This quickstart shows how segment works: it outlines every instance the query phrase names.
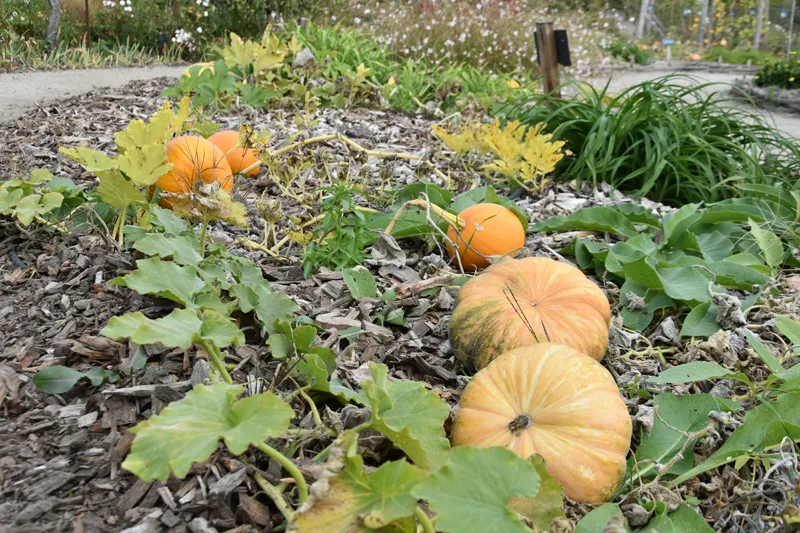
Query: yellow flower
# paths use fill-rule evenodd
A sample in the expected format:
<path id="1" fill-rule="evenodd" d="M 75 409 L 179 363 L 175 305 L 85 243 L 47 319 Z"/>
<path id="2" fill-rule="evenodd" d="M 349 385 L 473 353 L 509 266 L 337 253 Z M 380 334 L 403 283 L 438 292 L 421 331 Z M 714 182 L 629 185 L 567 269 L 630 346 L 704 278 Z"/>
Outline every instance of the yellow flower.
<path id="1" fill-rule="evenodd" d="M 790 82 L 794 82 L 795 81 L 795 77 L 790 77 L 788 81 Z"/>
<path id="2" fill-rule="evenodd" d="M 506 83 L 507 86 L 512 89 L 516 89 L 520 88 L 520 83 L 515 80 L 508 80 Z"/>
<path id="3" fill-rule="evenodd" d="M 390 76 L 387 81 L 386 84 L 388 86 L 394 86 L 395 84 L 395 80 L 394 76 Z"/>

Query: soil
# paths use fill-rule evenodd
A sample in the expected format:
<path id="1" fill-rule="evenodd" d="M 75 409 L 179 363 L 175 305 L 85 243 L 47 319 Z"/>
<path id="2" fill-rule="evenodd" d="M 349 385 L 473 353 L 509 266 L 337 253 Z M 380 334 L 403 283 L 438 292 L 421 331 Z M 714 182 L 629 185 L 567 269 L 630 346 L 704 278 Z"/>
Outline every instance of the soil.
<path id="1" fill-rule="evenodd" d="M 184 395 L 205 363 L 195 352 L 148 347 L 148 371 L 97 388 L 84 384 L 63 395 L 41 393 L 31 381 L 38 369 L 62 364 L 81 370 L 100 365 L 113 369 L 130 357 L 132 347 L 98 335 L 110 316 L 138 310 L 155 317 L 171 309 L 169 303 L 107 283 L 134 267 L 135 254 L 118 248 L 101 229 L 62 235 L 5 221 L 0 222 L 0 379 L 0 433 L 0 532 L 101 531 L 158 532 L 273 531 L 283 519 L 253 482 L 242 462 L 223 451 L 195 467 L 185 479 L 147 484 L 120 467 L 134 437 L 127 429 Z M 403 285 L 397 302 L 356 302 L 350 298 L 340 274 L 324 270 L 306 281 L 299 265 L 280 263 L 240 247 L 234 240 L 243 235 L 260 242 L 263 234 L 252 204 L 263 195 L 280 197 L 276 184 L 263 175 L 241 183 L 235 197 L 249 207 L 250 231 L 214 223 L 210 237 L 229 246 L 233 253 L 254 258 L 276 290 L 286 292 L 323 330 L 322 343 L 339 351 L 337 366 L 344 382 L 357 389 L 370 360 L 386 364 L 394 378 L 419 380 L 454 407 L 465 384 L 446 337 L 455 294 L 434 275 L 444 261 L 440 249 L 404 242 L 401 249 L 366 260 L 381 290 Z M 85 145 L 108 152 L 113 150 L 113 134 L 134 118 L 146 118 L 162 104 L 158 94 L 171 80 L 135 81 L 114 90 L 96 90 L 38 107 L 0 126 L 0 181 L 40 167 L 81 184 L 92 184 L 93 178 L 57 152 L 59 146 Z M 762 470 L 745 480 L 730 466 L 683 486 L 682 491 L 710 502 L 702 509 L 715 529 L 729 531 L 776 531 L 776 518 L 792 504 L 791 463 L 765 480 Z M 425 118 L 358 109 L 319 111 L 304 126 L 310 136 L 339 131 L 372 149 L 431 154 L 431 122 Z M 615 318 L 606 364 L 621 384 L 632 384 L 661 371 L 657 359 L 629 355 L 654 343 L 678 349 L 666 358 L 670 364 L 718 358 L 711 343 L 681 344 L 672 316 L 665 316 L 649 339 L 622 329 Z M 607 190 L 576 190 L 568 185 L 552 185 L 539 194 L 518 199 L 518 206 L 534 221 L 586 207 L 634 201 Z M 243 122 L 273 132 L 272 146 L 279 146 L 297 131 L 294 111 L 275 109 L 214 118 L 227 128 Z M 395 187 L 415 180 L 419 169 L 408 163 L 364 161 L 349 157 L 341 147 L 331 145 L 320 149 L 353 163 L 352 174 L 368 181 L 388 174 Z M 229 354 L 238 364 L 234 376 L 237 382 L 259 383 L 273 371 L 264 342 L 248 337 L 248 344 Z M 529 235 L 524 254 L 550 257 L 574 235 L 560 234 L 545 238 Z M 652 400 L 640 394 L 626 399 L 637 434 L 653 422 Z M 722 349 L 728 358 L 748 364 L 741 333 L 729 330 Z M 370 317 L 398 305 L 405 311 L 406 326 L 378 326 Z M 357 416 L 333 402 L 319 407 L 334 428 Z M 705 456 L 717 448 L 736 426 L 723 424 L 697 448 Z M 785 310 L 771 303 L 748 317 L 770 335 L 770 318 Z M 343 342 L 338 333 L 357 324 L 365 332 L 354 345 Z M 710 392 L 696 385 L 658 386 L 652 392 Z M 797 287 L 782 281 L 776 302 L 797 300 Z M 264 473 L 279 473 L 276 463 L 250 456 L 249 460 Z M 566 514 L 575 521 L 589 508 L 569 502 Z M 730 396 L 735 384 L 723 379 L 711 392 Z M 322 450 L 331 441 L 321 437 L 304 445 L 310 452 Z M 373 437 L 370 453 L 381 454 L 386 445 Z M 302 419 L 309 411 L 298 398 L 292 405 Z M 300 460 L 305 475 L 313 482 L 317 470 Z M 286 200 L 285 211 L 302 216 L 301 207 Z M 672 209 L 644 200 L 643 204 L 662 213 Z M 618 298 L 618 288 L 604 285 L 612 301 Z M 634 504 L 626 512 L 646 512 L 642 506 Z M 464 178 L 453 168 L 453 179 Z"/>

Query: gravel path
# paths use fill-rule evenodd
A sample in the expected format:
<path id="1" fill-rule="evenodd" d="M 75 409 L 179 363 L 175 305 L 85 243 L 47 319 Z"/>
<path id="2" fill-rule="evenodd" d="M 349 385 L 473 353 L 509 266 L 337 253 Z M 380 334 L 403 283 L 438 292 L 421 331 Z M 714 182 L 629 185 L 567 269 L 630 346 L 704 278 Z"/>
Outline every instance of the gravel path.
<path id="1" fill-rule="evenodd" d="M 143 80 L 161 77 L 171 77 L 178 78 L 186 66 L 160 66 L 129 68 L 91 69 L 29 72 L 0 74 L 0 122 L 16 118 L 43 101 L 50 101 L 84 93 L 96 87 L 119 87 L 135 80 Z"/>
<path id="2" fill-rule="evenodd" d="M 41 102 L 84 93 L 96 87 L 120 87 L 134 80 L 143 80 L 161 77 L 179 77 L 185 66 L 153 66 L 151 67 L 52 71 L 0 74 L 0 122 L 13 119 L 20 116 Z M 676 69 L 658 68 L 638 71 L 615 71 L 607 74 L 599 75 L 587 80 L 596 85 L 602 85 L 611 78 L 611 91 L 617 91 L 634 84 L 668 74 Z M 784 132 L 800 138 L 800 115 L 776 111 L 771 113 L 767 111 L 762 111 L 766 118 Z M 685 72 L 703 82 L 730 83 L 742 76 L 742 72 Z M 720 85 L 718 90 L 725 91 L 724 87 Z"/>

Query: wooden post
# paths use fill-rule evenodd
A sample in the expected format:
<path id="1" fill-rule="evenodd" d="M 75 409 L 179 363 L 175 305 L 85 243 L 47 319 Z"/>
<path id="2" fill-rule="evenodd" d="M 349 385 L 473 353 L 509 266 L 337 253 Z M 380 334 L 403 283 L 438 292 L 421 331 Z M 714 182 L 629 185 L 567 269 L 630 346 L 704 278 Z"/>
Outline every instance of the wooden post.
<path id="1" fill-rule="evenodd" d="M 760 49 L 761 45 L 762 29 L 764 21 L 764 0 L 759 0 L 758 2 L 756 23 L 755 34 L 753 42 L 753 48 Z"/>
<path id="2" fill-rule="evenodd" d="M 710 0 L 701 0 L 702 2 L 699 25 L 698 29 L 697 42 L 698 46 L 702 49 L 704 47 L 705 33 L 705 29 L 708 17 L 709 8 L 708 1 Z"/>
<path id="3" fill-rule="evenodd" d="M 791 54 L 792 42 L 793 26 L 795 14 L 797 0 L 793 0 L 792 3 L 789 25 L 787 43 L 787 50 L 786 55 L 787 57 Z"/>
<path id="4" fill-rule="evenodd" d="M 559 98 L 561 97 L 560 90 L 555 90 L 560 86 L 560 81 L 554 31 L 553 26 L 554 22 L 547 22 L 543 23 L 536 23 L 536 44 L 539 57 L 539 61 L 543 76 L 543 93 Z"/>
<path id="5" fill-rule="evenodd" d="M 89 0 L 85 0 L 85 24 L 86 32 L 85 37 L 86 47 L 89 48 L 91 44 L 90 16 Z"/>
<path id="6" fill-rule="evenodd" d="M 648 8 L 649 0 L 642 0 L 641 3 L 640 14 L 638 22 L 637 33 L 637 39 L 642 39 L 644 35 L 645 29 L 646 20 L 648 12 Z"/>

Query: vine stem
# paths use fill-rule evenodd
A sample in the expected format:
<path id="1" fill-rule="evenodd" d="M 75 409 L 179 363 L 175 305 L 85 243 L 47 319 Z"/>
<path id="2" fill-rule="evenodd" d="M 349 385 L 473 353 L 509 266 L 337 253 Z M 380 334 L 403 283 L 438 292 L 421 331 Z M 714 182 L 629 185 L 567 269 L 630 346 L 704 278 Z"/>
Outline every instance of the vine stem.
<path id="1" fill-rule="evenodd" d="M 422 527 L 424 533 L 435 533 L 434 527 L 430 519 L 423 509 L 418 506 L 414 510 L 414 515 Z"/>
<path id="2" fill-rule="evenodd" d="M 234 383 L 223 361 L 223 356 L 217 347 L 209 341 L 205 340 L 197 344 L 199 344 L 205 350 L 212 364 L 222 377 L 225 382 L 230 385 Z"/>
<path id="3" fill-rule="evenodd" d="M 337 140 L 369 156 L 380 158 L 409 160 L 418 161 L 424 164 L 446 183 L 450 183 L 450 178 L 445 174 L 422 157 L 417 155 L 399 152 L 387 152 L 367 149 L 341 133 L 337 133 L 314 137 L 301 141 L 296 142 L 279 149 L 269 152 L 269 157 L 273 158 L 299 147 L 306 146 L 312 144 L 330 141 Z M 251 170 L 261 164 L 260 160 L 241 171 L 242 174 L 246 174 Z"/>
<path id="4" fill-rule="evenodd" d="M 298 491 L 298 507 L 303 505 L 306 501 L 308 497 L 308 486 L 302 474 L 293 462 L 278 451 L 267 444 L 262 442 L 256 446 L 261 452 L 276 460 L 291 476 L 295 481 Z"/>
<path id="5" fill-rule="evenodd" d="M 256 482 L 272 501 L 287 521 L 291 521 L 293 519 L 294 513 L 285 500 L 281 491 L 258 473 L 254 473 L 254 478 Z"/>
<path id="6" fill-rule="evenodd" d="M 391 231 L 402 213 L 410 206 L 429 208 L 449 224 L 459 230 L 463 229 L 466 226 L 466 222 L 462 219 L 455 215 L 434 204 L 427 202 L 421 198 L 408 201 L 400 207 L 393 218 L 387 226 L 385 230 L 386 233 L 391 234 Z"/>
<path id="7" fill-rule="evenodd" d="M 205 245 L 208 225 L 209 221 L 205 210 L 203 212 L 203 218 L 201 235 L 200 240 L 200 252 L 201 258 L 205 258 Z"/>

